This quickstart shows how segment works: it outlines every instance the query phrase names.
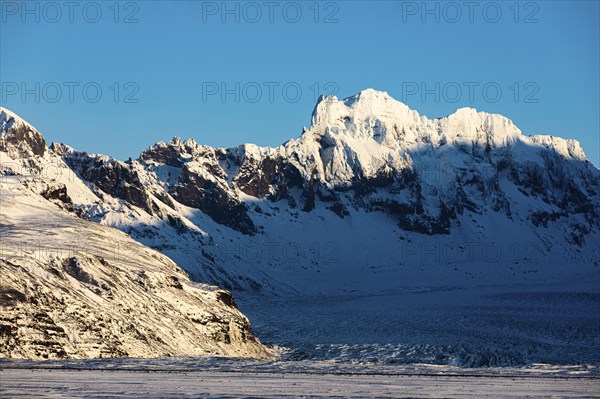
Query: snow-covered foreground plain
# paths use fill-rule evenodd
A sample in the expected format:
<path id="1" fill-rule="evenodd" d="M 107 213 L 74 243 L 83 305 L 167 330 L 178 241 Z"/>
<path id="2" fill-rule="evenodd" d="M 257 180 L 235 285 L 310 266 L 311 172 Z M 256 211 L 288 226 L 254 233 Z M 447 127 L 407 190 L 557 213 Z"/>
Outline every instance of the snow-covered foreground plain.
<path id="1" fill-rule="evenodd" d="M 503 368 L 471 369 L 448 366 L 415 365 L 407 366 L 388 366 L 310 361 L 261 362 L 255 361 L 208 358 L 172 358 L 151 360 L 121 359 L 55 361 L 40 362 L 5 360 L 0 363 L 0 397 L 5 398 L 111 398 L 115 397 L 130 398 L 292 398 L 296 397 L 373 398 L 591 398 L 600 397 L 600 381 L 597 367 L 562 367 L 534 365 L 523 368 Z"/>

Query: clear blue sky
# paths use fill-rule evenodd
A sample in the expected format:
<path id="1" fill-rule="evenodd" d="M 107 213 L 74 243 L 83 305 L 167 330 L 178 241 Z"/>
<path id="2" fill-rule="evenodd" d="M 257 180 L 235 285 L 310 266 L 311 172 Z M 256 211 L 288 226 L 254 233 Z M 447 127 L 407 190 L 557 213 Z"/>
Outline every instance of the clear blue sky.
<path id="1" fill-rule="evenodd" d="M 316 92 L 333 93 L 343 98 L 369 87 L 386 91 L 428 117 L 444 116 L 465 105 L 508 116 L 527 134 L 550 134 L 579 140 L 591 161 L 600 166 L 599 2 L 552 1 L 524 2 L 477 2 L 471 10 L 462 1 L 448 3 L 424 2 L 372 1 L 303 2 L 228 2 L 224 11 L 222 2 L 156 1 L 120 2 L 116 8 L 113 1 L 80 2 L 71 10 L 60 1 L 52 3 L 2 1 L 0 29 L 2 104 L 37 126 L 48 140 L 68 143 L 80 150 L 110 154 L 121 159 L 138 156 L 140 151 L 157 141 L 177 135 L 213 146 L 231 146 L 247 142 L 274 146 L 300 134 L 302 127 L 309 124 Z M 221 97 L 221 83 L 234 92 Z M 98 86 L 103 95 L 94 103 Z M 239 102 L 235 98 L 237 81 Z"/>

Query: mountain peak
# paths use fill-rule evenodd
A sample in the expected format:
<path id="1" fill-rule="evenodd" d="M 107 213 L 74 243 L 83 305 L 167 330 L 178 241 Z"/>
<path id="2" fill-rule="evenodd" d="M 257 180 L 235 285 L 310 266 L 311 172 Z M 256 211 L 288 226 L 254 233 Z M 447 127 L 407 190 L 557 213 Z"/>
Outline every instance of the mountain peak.
<path id="1" fill-rule="evenodd" d="M 361 91 L 355 95 L 346 98 L 342 100 L 348 107 L 355 103 L 361 101 L 375 102 L 376 101 L 397 101 L 392 97 L 385 91 L 380 91 L 370 88 L 368 88 Z"/>
<path id="2" fill-rule="evenodd" d="M 28 157 L 33 155 L 42 156 L 47 152 L 47 145 L 43 136 L 30 124 L 8 109 L 0 107 L 0 151 L 7 152 L 11 157 L 16 158 Z"/>
<path id="3" fill-rule="evenodd" d="M 4 134 L 5 136 L 11 128 L 16 128 L 22 125 L 27 125 L 32 126 L 25 121 L 15 113 L 5 108 L 0 107 L 0 138 L 4 138 Z"/>
<path id="4" fill-rule="evenodd" d="M 364 120 L 375 117 L 380 118 L 391 118 L 406 119 L 414 122 L 420 118 L 419 114 L 415 111 L 411 110 L 407 105 L 393 98 L 386 92 L 379 91 L 372 89 L 365 89 L 355 95 L 340 100 L 335 96 L 321 96 L 318 100 L 312 115 L 312 127 L 319 125 L 330 125 L 340 122 L 348 122 L 352 120 Z"/>
<path id="5" fill-rule="evenodd" d="M 194 152 L 194 150 L 198 145 L 195 140 L 189 138 L 183 141 L 180 137 L 174 136 L 169 142 L 165 143 L 160 141 L 143 151 L 142 152 L 139 159 L 142 161 L 151 161 L 161 163 L 175 167 L 181 167 L 185 162 L 191 158 L 190 152 Z"/>
<path id="6" fill-rule="evenodd" d="M 168 143 L 168 145 L 179 146 L 181 145 L 182 141 L 180 137 L 178 136 L 174 136 Z"/>

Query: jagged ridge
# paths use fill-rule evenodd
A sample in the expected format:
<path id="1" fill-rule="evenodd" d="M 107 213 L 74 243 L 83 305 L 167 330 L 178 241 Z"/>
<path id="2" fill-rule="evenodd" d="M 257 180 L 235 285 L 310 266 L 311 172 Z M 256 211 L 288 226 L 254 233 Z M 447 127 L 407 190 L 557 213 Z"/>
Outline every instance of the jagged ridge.
<path id="1" fill-rule="evenodd" d="M 449 241 L 456 235 L 500 239 L 484 221 L 491 218 L 509 226 L 514 232 L 523 231 L 549 255 L 554 244 L 593 248 L 598 242 L 600 173 L 585 157 L 578 142 L 550 136 L 526 136 L 506 117 L 464 108 L 445 118 L 431 120 L 381 92 L 366 90 L 342 101 L 334 97 L 321 97 L 313 112 L 312 124 L 301 136 L 275 148 L 259 147 L 251 144 L 225 149 L 200 145 L 193 140 L 174 139 L 167 143 L 160 142 L 144 151 L 138 159 L 122 162 L 105 156 L 80 153 L 66 146 L 53 144 L 50 156 L 61 157 L 95 194 L 73 201 L 90 219 L 119 228 L 185 265 L 193 278 L 220 284 L 235 290 L 270 291 L 289 290 L 294 280 L 276 281 L 271 273 L 243 261 L 237 267 L 222 259 L 223 248 L 228 242 L 255 243 L 284 237 L 276 231 L 277 221 L 291 217 L 320 218 L 323 222 L 305 223 L 318 231 L 341 218 L 353 224 L 361 212 L 385 213 L 402 232 L 401 237 L 447 236 Z M 360 224 L 352 227 L 360 238 L 362 228 Z M 387 238 L 393 248 L 397 236 Z M 293 229 L 294 222 L 285 222 Z"/>

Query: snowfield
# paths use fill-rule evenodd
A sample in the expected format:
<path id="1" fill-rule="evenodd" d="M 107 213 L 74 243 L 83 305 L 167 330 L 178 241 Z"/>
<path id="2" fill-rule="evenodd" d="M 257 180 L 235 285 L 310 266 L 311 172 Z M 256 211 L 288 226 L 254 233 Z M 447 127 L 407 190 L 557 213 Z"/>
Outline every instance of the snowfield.
<path id="1" fill-rule="evenodd" d="M 91 360 L 31 363 L 26 361 L 0 361 L 1 395 L 8 398 L 71 398 L 75 397 L 96 398 L 216 398 L 454 398 L 594 398 L 599 397 L 600 380 L 597 367 L 564 367 L 560 369 L 546 365 L 532 365 L 526 368 L 472 369 L 421 365 L 403 366 L 379 366 L 371 364 L 337 364 L 333 362 L 300 361 L 296 362 L 262 362 L 213 358 L 177 358 L 145 360 L 127 359 Z"/>

